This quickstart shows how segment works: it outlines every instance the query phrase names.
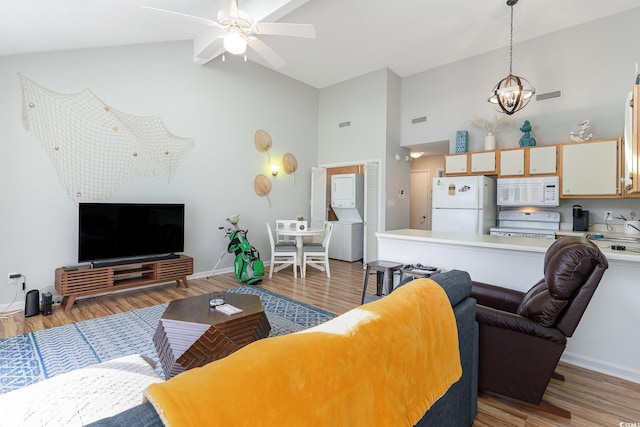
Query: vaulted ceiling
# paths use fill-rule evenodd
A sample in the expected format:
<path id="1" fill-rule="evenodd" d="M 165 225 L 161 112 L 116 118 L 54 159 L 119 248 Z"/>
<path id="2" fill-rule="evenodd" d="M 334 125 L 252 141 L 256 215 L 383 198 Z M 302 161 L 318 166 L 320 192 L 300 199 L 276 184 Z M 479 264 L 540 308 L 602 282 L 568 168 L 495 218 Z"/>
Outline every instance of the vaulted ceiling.
<path id="1" fill-rule="evenodd" d="M 282 57 L 287 63 L 277 71 L 317 88 L 321 88 L 383 68 L 389 68 L 402 77 L 506 46 L 509 42 L 509 8 L 504 0 L 238 0 L 239 8 L 268 22 L 310 23 L 315 26 L 317 37 L 312 39 L 264 35 L 260 38 Z M 0 4 L 0 56 L 37 52 L 194 39 L 208 29 L 201 23 L 174 16 L 154 13 L 139 6 L 149 6 L 214 19 L 221 8 L 219 0 L 3 0 Z M 640 6 L 639 0 L 521 0 L 514 7 L 514 42 L 523 41 Z M 263 59 L 249 51 L 247 59 L 269 66 Z"/>

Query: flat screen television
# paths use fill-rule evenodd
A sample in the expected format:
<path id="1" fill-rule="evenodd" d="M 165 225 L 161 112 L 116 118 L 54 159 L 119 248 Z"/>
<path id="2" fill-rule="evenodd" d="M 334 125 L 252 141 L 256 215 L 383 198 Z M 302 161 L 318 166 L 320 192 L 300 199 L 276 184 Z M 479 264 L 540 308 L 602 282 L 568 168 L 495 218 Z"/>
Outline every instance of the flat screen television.
<path id="1" fill-rule="evenodd" d="M 78 261 L 82 262 L 158 256 L 184 251 L 184 204 L 147 204 L 125 203 L 79 203 L 79 223 Z"/>

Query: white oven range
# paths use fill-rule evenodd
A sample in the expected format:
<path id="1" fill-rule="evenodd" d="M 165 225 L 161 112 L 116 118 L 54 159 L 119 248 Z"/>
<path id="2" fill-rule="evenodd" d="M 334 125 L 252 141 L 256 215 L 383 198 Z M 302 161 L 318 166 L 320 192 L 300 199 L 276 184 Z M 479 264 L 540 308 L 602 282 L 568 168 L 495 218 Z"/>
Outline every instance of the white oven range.
<path id="1" fill-rule="evenodd" d="M 560 212 L 550 211 L 505 210 L 504 210 L 499 212 L 498 217 L 498 226 L 490 229 L 490 235 L 506 237 L 526 237 L 531 238 L 554 239 L 560 225 Z"/>

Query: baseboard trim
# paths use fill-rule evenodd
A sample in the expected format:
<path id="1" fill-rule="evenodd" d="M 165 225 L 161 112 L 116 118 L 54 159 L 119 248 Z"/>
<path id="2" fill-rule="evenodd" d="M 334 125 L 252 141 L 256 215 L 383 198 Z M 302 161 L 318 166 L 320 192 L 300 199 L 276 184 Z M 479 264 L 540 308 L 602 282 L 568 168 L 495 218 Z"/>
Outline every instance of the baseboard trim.
<path id="1" fill-rule="evenodd" d="M 21 301 L 16 301 L 9 305 L 5 311 L 5 313 L 11 313 L 17 311 L 24 311 L 25 307 L 25 301 L 23 300 Z"/>
<path id="2" fill-rule="evenodd" d="M 640 384 L 640 371 L 609 363 L 599 360 L 583 356 L 578 354 L 565 351 L 561 359 L 562 362 L 604 374 L 619 378 Z"/>

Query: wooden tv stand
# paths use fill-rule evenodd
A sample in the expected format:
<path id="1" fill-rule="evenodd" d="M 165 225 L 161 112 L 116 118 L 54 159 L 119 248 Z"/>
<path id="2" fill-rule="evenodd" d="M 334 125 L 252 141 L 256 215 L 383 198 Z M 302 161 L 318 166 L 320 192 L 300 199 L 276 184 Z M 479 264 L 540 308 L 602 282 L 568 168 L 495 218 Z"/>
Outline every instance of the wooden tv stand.
<path id="1" fill-rule="evenodd" d="M 187 275 L 193 274 L 193 257 L 182 255 L 176 258 L 147 261 L 133 262 L 125 264 L 94 268 L 87 266 L 81 266 L 74 270 L 66 268 L 57 268 L 55 272 L 55 290 L 63 297 L 62 304 L 65 312 L 70 310 L 78 296 L 101 294 L 118 290 L 138 287 L 172 281 L 176 281 L 178 288 L 181 283 L 188 289 Z"/>

